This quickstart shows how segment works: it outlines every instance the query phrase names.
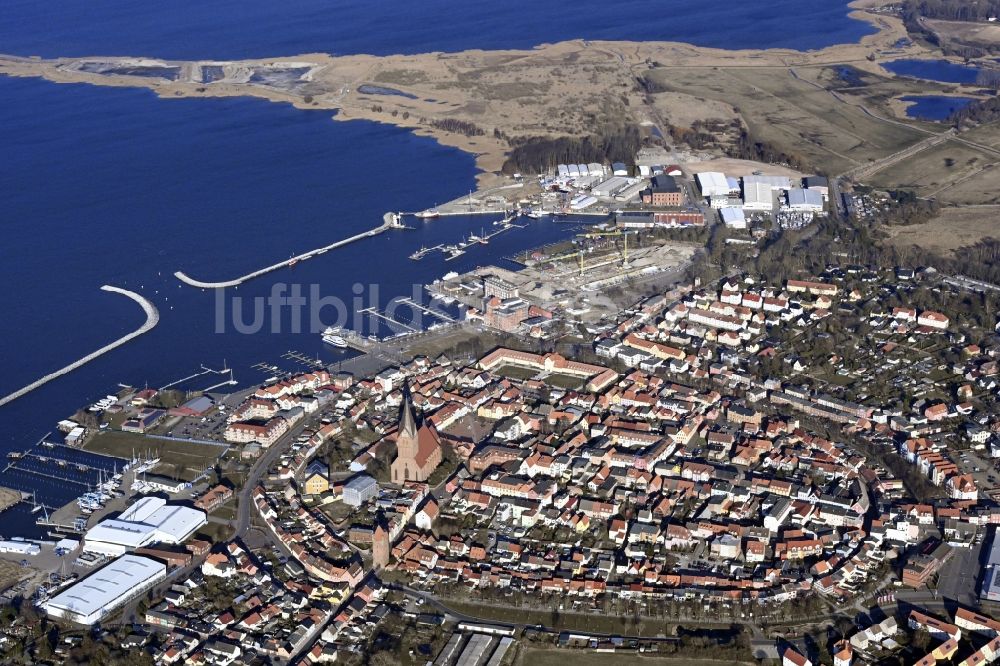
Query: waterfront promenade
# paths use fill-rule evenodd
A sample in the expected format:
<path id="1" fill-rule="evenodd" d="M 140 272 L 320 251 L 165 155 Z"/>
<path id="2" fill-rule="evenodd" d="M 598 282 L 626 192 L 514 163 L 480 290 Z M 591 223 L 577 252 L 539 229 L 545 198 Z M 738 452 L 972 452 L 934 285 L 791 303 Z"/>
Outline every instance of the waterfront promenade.
<path id="1" fill-rule="evenodd" d="M 386 213 L 383 224 L 374 228 L 335 242 L 328 245 L 311 250 L 244 275 L 230 280 L 210 282 L 198 280 L 190 277 L 182 271 L 175 272 L 174 276 L 182 282 L 190 286 L 205 289 L 223 288 L 236 286 L 253 279 L 282 268 L 289 267 L 300 261 L 304 261 L 334 249 L 350 244 L 368 237 L 373 237 L 393 228 L 404 228 L 398 222 L 394 213 Z"/>
<path id="2" fill-rule="evenodd" d="M 137 293 L 109 285 L 103 285 L 100 290 L 121 294 L 130 298 L 138 303 L 146 313 L 146 321 L 141 327 L 108 344 L 80 359 L 54 372 L 48 374 L 26 386 L 0 399 L 0 407 L 23 396 L 50 381 L 68 373 L 97 358 L 125 344 L 135 338 L 147 332 L 156 326 L 159 320 L 159 313 L 153 303 Z"/>

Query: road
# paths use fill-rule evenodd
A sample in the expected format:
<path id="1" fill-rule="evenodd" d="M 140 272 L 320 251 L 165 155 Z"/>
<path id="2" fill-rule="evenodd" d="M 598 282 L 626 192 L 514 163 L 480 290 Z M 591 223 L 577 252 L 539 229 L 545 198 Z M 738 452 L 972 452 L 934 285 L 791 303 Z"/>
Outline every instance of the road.
<path id="1" fill-rule="evenodd" d="M 250 528 L 250 513 L 252 504 L 251 493 L 259 484 L 262 478 L 281 455 L 289 444 L 294 441 L 312 421 L 304 419 L 295 426 L 272 446 L 268 447 L 251 467 L 242 488 L 238 494 L 238 505 L 235 535 L 244 540 Z M 277 543 L 277 539 L 268 530 L 264 530 L 272 542 Z"/>

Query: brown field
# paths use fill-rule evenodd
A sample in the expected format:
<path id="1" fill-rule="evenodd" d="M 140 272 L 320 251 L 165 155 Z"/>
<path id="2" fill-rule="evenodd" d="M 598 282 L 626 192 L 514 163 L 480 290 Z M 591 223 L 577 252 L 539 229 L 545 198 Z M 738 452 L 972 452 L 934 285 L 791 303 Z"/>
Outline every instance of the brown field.
<path id="1" fill-rule="evenodd" d="M 946 188 L 934 194 L 935 198 L 940 201 L 962 205 L 991 205 L 1000 204 L 1000 163 L 993 162 L 974 172 L 965 178 L 950 185 Z"/>
<path id="2" fill-rule="evenodd" d="M 914 245 L 944 253 L 950 252 L 961 247 L 974 244 L 983 238 L 1000 236 L 1000 226 L 996 223 L 1000 212 L 1000 206 L 969 208 L 945 208 L 937 218 L 923 224 L 888 228 L 892 243 L 899 246 Z"/>
<path id="3" fill-rule="evenodd" d="M 994 122 L 992 123 L 983 125 L 972 129 L 962 135 L 968 140 L 995 148 L 1000 148 L 1000 122 Z"/>
<path id="4" fill-rule="evenodd" d="M 652 70 L 649 76 L 664 88 L 730 104 L 738 110 L 754 136 L 771 143 L 790 153 L 798 153 L 809 163 L 823 166 L 824 170 L 835 173 L 845 171 L 864 162 L 892 154 L 925 137 L 920 131 L 875 119 L 856 106 L 842 101 L 805 79 L 821 77 L 826 68 L 797 70 L 798 78 L 786 67 L 755 68 L 751 67 L 712 68 L 663 67 Z M 894 95 L 901 84 L 886 83 L 887 88 L 870 93 L 873 100 Z"/>
<path id="5" fill-rule="evenodd" d="M 943 43 L 958 43 L 976 46 L 984 46 L 988 47 L 1000 45 L 1000 26 L 996 23 L 983 23 L 960 21 L 953 21 L 925 19 L 925 24 L 933 30 L 941 39 Z"/>
<path id="6" fill-rule="evenodd" d="M 19 563 L 6 560 L 0 560 L 0 591 L 6 590 L 17 583 L 22 579 L 32 574 L 32 570 L 27 568 L 21 567 Z"/>
<path id="7" fill-rule="evenodd" d="M 915 190 L 919 196 L 934 197 L 943 203 L 972 204 L 990 203 L 997 195 L 995 185 L 976 186 L 983 176 L 996 182 L 990 166 L 996 164 L 1000 158 L 990 153 L 953 141 L 947 141 L 920 152 L 912 158 L 898 162 L 879 172 L 869 179 L 872 186 L 887 188 L 901 187 Z"/>

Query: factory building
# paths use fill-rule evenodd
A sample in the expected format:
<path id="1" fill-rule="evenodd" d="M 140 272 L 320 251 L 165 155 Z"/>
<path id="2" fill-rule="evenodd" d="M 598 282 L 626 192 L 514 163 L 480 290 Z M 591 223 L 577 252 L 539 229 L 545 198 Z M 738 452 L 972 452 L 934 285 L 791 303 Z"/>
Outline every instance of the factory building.
<path id="1" fill-rule="evenodd" d="M 149 558 L 129 554 L 121 557 L 110 564 L 88 576 L 47 601 L 41 606 L 49 616 L 84 625 L 93 625 L 130 601 L 140 597 L 166 577 L 166 565 Z"/>
<path id="2" fill-rule="evenodd" d="M 1000 602 L 1000 540 L 997 536 L 996 530 L 994 530 L 991 547 L 986 561 L 983 567 L 984 569 L 980 591 L 980 598 L 987 601 Z"/>
<path id="3" fill-rule="evenodd" d="M 736 207 L 724 207 L 719 210 L 721 219 L 727 228 L 738 229 L 747 229 L 746 215 L 743 209 Z"/>
<path id="4" fill-rule="evenodd" d="M 696 178 L 700 190 L 703 196 L 707 198 L 726 197 L 730 195 L 731 189 L 727 179 L 723 173 L 717 172 L 705 172 L 696 174 Z"/>
<path id="5" fill-rule="evenodd" d="M 803 188 L 809 190 L 815 191 L 820 193 L 824 201 L 828 200 L 829 196 L 829 182 L 827 178 L 819 176 L 809 176 L 803 179 Z"/>
<path id="6" fill-rule="evenodd" d="M 84 535 L 84 550 L 112 556 L 117 556 L 156 543 L 178 544 L 183 542 L 208 521 L 204 511 L 184 506 L 168 504 L 164 499 L 152 496 L 144 497 L 120 514 L 118 518 L 102 520 Z"/>
<path id="7" fill-rule="evenodd" d="M 617 194 L 634 183 L 634 180 L 620 176 L 614 176 L 596 185 L 591 188 L 591 192 L 594 196 L 603 197 L 610 197 Z"/>
<path id="8" fill-rule="evenodd" d="M 0 540 L 0 553 L 4 553 L 20 555 L 34 556 L 40 554 L 40 548 L 37 544 L 26 541 L 16 540 Z"/>
<path id="9" fill-rule="evenodd" d="M 790 178 L 784 176 L 762 175 L 752 175 L 744 177 L 744 187 L 750 182 L 756 186 L 765 186 L 776 192 L 779 191 L 786 191 L 792 188 Z"/>
<path id="10" fill-rule="evenodd" d="M 769 212 L 773 210 L 774 206 L 774 193 L 769 183 L 754 179 L 746 178 L 743 185 L 743 196 L 744 210 Z"/>
<path id="11" fill-rule="evenodd" d="M 822 194 L 817 190 L 794 188 L 787 191 L 787 196 L 788 208 L 795 212 L 810 212 L 817 213 L 822 211 L 824 207 L 824 200 Z"/>
<path id="12" fill-rule="evenodd" d="M 658 206 L 678 207 L 682 205 L 684 201 L 683 193 L 672 176 L 660 175 L 652 179 L 650 188 L 643 193 L 642 198 L 644 204 Z"/>

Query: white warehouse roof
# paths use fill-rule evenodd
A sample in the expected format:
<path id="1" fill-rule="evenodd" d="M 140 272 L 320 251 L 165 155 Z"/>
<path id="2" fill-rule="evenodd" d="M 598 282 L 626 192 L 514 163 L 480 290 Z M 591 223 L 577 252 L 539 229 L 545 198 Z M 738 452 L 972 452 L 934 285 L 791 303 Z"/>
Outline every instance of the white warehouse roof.
<path id="1" fill-rule="evenodd" d="M 746 216 L 743 209 L 735 207 L 724 207 L 720 209 L 720 214 L 723 222 L 727 227 L 745 229 L 746 227 Z"/>
<path id="2" fill-rule="evenodd" d="M 790 208 L 797 209 L 810 209 L 823 210 L 823 198 L 821 193 L 817 190 L 796 188 L 788 190 L 788 203 Z"/>
<path id="3" fill-rule="evenodd" d="M 125 555 L 78 582 L 44 603 L 43 607 L 48 614 L 82 624 L 93 624 L 130 599 L 137 597 L 166 576 L 166 566 L 149 558 L 133 555 Z"/>
<path id="4" fill-rule="evenodd" d="M 185 506 L 168 504 L 163 498 L 149 496 L 140 499 L 117 518 L 102 521 L 86 532 L 83 549 L 111 554 L 120 554 L 156 542 L 181 543 L 207 522 L 206 515 L 203 511 Z"/>
<path id="5" fill-rule="evenodd" d="M 772 210 L 774 194 L 772 188 L 767 183 L 748 179 L 744 179 L 744 207 L 748 210 Z"/>
<path id="6" fill-rule="evenodd" d="M 724 173 L 716 172 L 703 172 L 695 175 L 703 196 L 708 197 L 719 195 L 727 195 L 730 191 L 729 184 Z"/>
<path id="7" fill-rule="evenodd" d="M 753 175 L 744 177 L 744 186 L 751 183 L 755 183 L 768 186 L 773 190 L 787 190 L 791 188 L 791 182 L 789 178 L 785 176 L 763 175 Z"/>

